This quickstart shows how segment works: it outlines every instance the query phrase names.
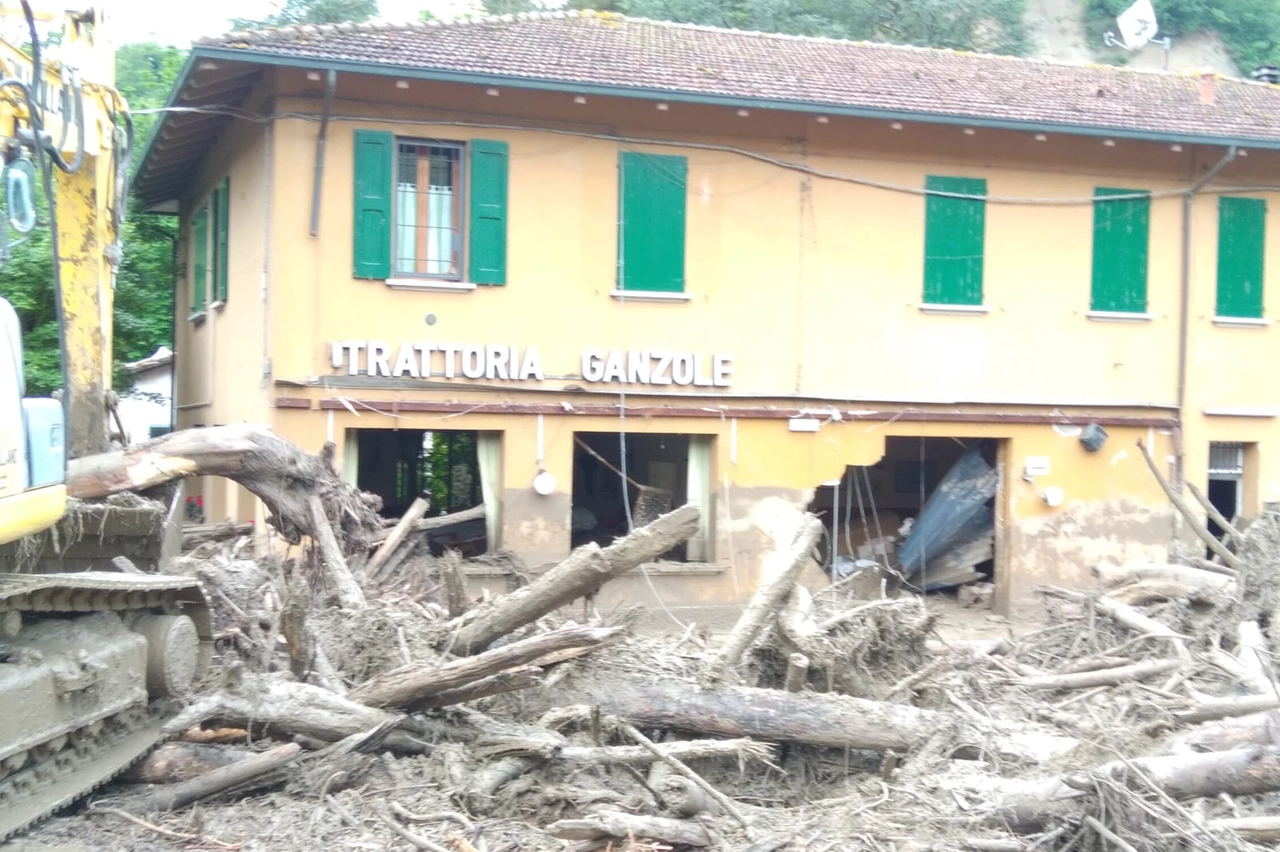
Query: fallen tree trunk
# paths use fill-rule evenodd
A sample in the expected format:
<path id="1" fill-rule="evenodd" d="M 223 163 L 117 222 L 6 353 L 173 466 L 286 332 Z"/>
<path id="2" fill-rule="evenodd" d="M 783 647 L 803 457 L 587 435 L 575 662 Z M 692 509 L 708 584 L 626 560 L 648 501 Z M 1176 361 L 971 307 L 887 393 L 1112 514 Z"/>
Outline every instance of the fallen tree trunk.
<path id="1" fill-rule="evenodd" d="M 823 531 L 822 523 L 815 516 L 807 514 L 802 517 L 792 542 L 785 548 L 781 546 L 767 558 L 757 590 L 709 666 L 705 676 L 712 681 L 722 676 L 738 663 L 767 620 L 778 612 L 795 586 L 800 572 L 812 557 L 813 549 Z"/>
<path id="2" fill-rule="evenodd" d="M 575 549 L 570 556 L 531 584 L 503 596 L 486 606 L 472 610 L 452 626 L 457 631 L 452 648 L 459 654 L 473 654 L 481 652 L 496 640 L 579 598 L 593 594 L 609 580 L 619 576 L 645 562 L 650 561 L 690 538 L 697 530 L 700 509 L 692 505 L 685 505 L 662 516 L 602 549 L 593 543 Z"/>
<path id="3" fill-rule="evenodd" d="M 379 579 L 380 571 L 389 558 L 405 541 L 415 524 L 427 511 L 430 502 L 420 497 L 415 499 L 386 537 L 381 542 L 365 567 L 366 576 L 373 581 Z"/>
<path id="4" fill-rule="evenodd" d="M 1207 547 L 1220 557 L 1226 566 L 1238 572 L 1243 571 L 1245 566 L 1242 560 L 1226 548 L 1200 521 L 1181 495 L 1176 492 L 1160 473 L 1145 443 L 1140 438 L 1137 443 L 1143 457 L 1147 463 L 1149 469 L 1172 504 L 1187 522 L 1192 531 L 1205 543 Z"/>
<path id="5" fill-rule="evenodd" d="M 351 553 L 362 547 L 369 532 L 378 528 L 378 520 L 370 501 L 341 479 L 333 465 L 334 446 L 328 443 L 320 455 L 310 455 L 264 427 L 247 423 L 176 431 L 132 448 L 75 459 L 68 462 L 67 489 L 69 496 L 90 500 L 130 491 L 144 491 L 177 479 L 200 476 L 220 476 L 233 480 L 264 501 L 270 513 L 269 522 L 293 545 L 315 534 L 309 504 L 312 494 L 321 498 L 339 545 Z"/>
<path id="6" fill-rule="evenodd" d="M 1253 816 L 1251 817 L 1221 818 L 1209 821 L 1209 826 L 1213 828 L 1231 830 L 1250 840 L 1267 843 L 1280 842 L 1280 817 L 1274 816 Z"/>
<path id="7" fill-rule="evenodd" d="M 412 525 L 411 531 L 417 533 L 433 531 L 468 522 L 483 519 L 486 515 L 485 506 L 482 504 L 475 507 L 450 514 L 418 519 Z M 374 532 L 369 538 L 370 544 L 379 543 L 389 538 L 394 530 L 394 526 Z"/>
<path id="8" fill-rule="evenodd" d="M 256 753 L 246 748 L 221 745 L 180 742 L 170 742 L 160 746 L 125 774 L 125 778 L 151 784 L 172 784 L 186 781 L 219 768 L 233 764 L 252 756 Z M 240 741 L 245 742 L 243 736 Z"/>
<path id="9" fill-rule="evenodd" d="M 535 666 L 525 666 L 486 677 L 461 687 L 440 692 L 414 704 L 411 709 L 416 712 L 427 709 L 438 708 L 467 702 L 490 696 L 512 692 L 540 685 L 543 681 L 541 669 Z"/>
<path id="10" fill-rule="evenodd" d="M 697 821 L 637 815 L 619 811 L 601 811 L 584 818 L 560 820 L 546 827 L 547 833 L 560 839 L 589 841 L 610 838 L 625 840 L 631 838 L 648 838 L 676 845 L 703 847 L 711 845 L 712 840 L 704 827 Z"/>
<path id="11" fill-rule="evenodd" d="M 1166 659 L 1149 661 L 1128 665 L 1067 674 L 1045 675 L 1018 681 L 1016 685 L 1033 689 L 1077 689 L 1116 685 L 1127 682 L 1141 680 L 1156 675 L 1171 671 L 1183 665 L 1183 661 L 1179 659 Z"/>
<path id="12" fill-rule="evenodd" d="M 206 773 L 190 780 L 156 789 L 146 794 L 123 801 L 118 806 L 124 810 L 136 813 L 176 810 L 186 805 L 287 765 L 297 759 L 303 749 L 295 743 L 289 743 Z"/>
<path id="13" fill-rule="evenodd" d="M 454 689 L 512 668 L 528 664 L 549 654 L 570 649 L 595 648 L 621 636 L 625 632 L 623 628 L 598 628 L 571 626 L 527 638 L 472 657 L 460 659 L 443 665 L 436 663 L 405 667 L 378 675 L 351 691 L 349 698 L 370 707 L 406 707 L 450 689 Z"/>
<path id="14" fill-rule="evenodd" d="M 1198 567 L 1153 563 L 1131 563 L 1118 566 L 1104 563 L 1095 566 L 1094 573 L 1105 586 L 1114 587 L 1144 580 L 1159 580 L 1175 582 L 1199 590 L 1207 589 L 1220 590 L 1229 588 L 1234 586 L 1233 578 L 1227 574 L 1211 572 Z"/>
<path id="15" fill-rule="evenodd" d="M 1280 741 L 1280 711 L 1267 711 L 1225 720 L 1204 723 L 1178 734 L 1166 743 L 1165 750 L 1171 754 L 1198 753 L 1213 751 L 1226 751 L 1253 745 L 1267 745 Z"/>
<path id="16" fill-rule="evenodd" d="M 588 685 L 589 703 L 598 705 L 602 712 L 623 718 L 640 727 L 655 727 L 727 737 L 739 737 L 840 748 L 899 751 L 912 749 L 944 729 L 954 730 L 956 742 L 981 741 L 1002 752 L 1035 762 L 1071 750 L 1077 741 L 1027 728 L 983 731 L 955 715 L 908 706 L 862 699 L 835 693 L 792 693 L 748 687 L 730 687 L 714 690 L 699 689 L 686 684 L 611 680 Z"/>
<path id="17" fill-rule="evenodd" d="M 188 551 L 202 544 L 249 535 L 254 531 L 254 525 L 250 523 L 237 523 L 229 521 L 223 523 L 213 524 L 185 525 L 182 530 L 182 550 Z"/>
<path id="18" fill-rule="evenodd" d="M 390 723 L 396 726 L 387 737 L 387 748 L 413 753 L 429 750 L 431 744 L 411 736 L 426 731 L 411 719 L 366 706 L 313 685 L 240 673 L 234 683 L 223 691 L 196 701 L 168 722 L 163 729 L 165 734 L 172 737 L 201 722 L 212 720 L 247 729 L 262 727 L 284 736 L 300 736 L 328 743 Z"/>
<path id="19" fill-rule="evenodd" d="M 366 605 L 366 600 L 362 589 L 350 571 L 336 537 L 327 517 L 324 504 L 318 495 L 310 495 L 308 502 L 312 524 L 312 536 L 318 547 L 326 575 L 341 607 L 345 609 L 360 609 Z"/>
<path id="20" fill-rule="evenodd" d="M 1268 695 L 1258 695 L 1235 698 L 1206 698 L 1199 700 L 1194 708 L 1173 713 L 1173 717 L 1178 721 L 1185 724 L 1191 724 L 1241 716 L 1245 716 L 1264 711 L 1280 708 L 1280 695 L 1274 694 Z"/>

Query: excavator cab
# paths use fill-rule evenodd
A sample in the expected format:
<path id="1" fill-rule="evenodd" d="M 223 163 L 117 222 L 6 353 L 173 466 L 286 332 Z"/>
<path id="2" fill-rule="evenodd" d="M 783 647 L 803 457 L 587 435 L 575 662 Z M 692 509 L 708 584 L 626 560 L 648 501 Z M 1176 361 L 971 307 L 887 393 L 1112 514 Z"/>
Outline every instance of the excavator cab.
<path id="1" fill-rule="evenodd" d="M 64 413 L 60 401 L 52 398 L 30 398 L 25 396 L 21 330 L 18 317 L 12 305 L 0 295 L 0 545 L 48 528 L 62 518 L 66 505 L 65 476 L 66 450 Z"/>

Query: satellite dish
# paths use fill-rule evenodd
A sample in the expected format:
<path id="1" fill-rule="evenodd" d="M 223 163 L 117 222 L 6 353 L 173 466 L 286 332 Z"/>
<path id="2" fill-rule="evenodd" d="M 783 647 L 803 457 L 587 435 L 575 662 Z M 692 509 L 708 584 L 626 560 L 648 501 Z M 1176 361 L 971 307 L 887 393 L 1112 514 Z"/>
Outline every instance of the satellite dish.
<path id="1" fill-rule="evenodd" d="M 1138 50 L 1146 46 L 1158 34 L 1158 24 L 1151 0 L 1137 0 L 1131 6 L 1117 17 L 1121 45 L 1129 50 Z"/>

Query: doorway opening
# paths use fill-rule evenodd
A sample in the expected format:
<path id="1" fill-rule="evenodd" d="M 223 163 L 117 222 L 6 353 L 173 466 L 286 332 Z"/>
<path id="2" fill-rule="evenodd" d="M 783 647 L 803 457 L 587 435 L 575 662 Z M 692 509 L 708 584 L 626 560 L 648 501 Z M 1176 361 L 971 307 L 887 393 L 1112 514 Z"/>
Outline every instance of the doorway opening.
<path id="1" fill-rule="evenodd" d="M 622 453 L 623 441 L 619 433 L 575 432 L 571 522 L 571 543 L 573 547 L 592 541 L 604 546 L 687 502 L 700 506 L 699 530 L 686 542 L 659 558 L 669 561 L 688 562 L 712 562 L 711 543 L 711 436 L 674 434 L 626 434 L 625 439 L 625 466 Z"/>
<path id="2" fill-rule="evenodd" d="M 429 500 L 427 517 L 450 515 L 484 505 L 485 516 L 432 530 L 427 537 L 430 551 L 438 556 L 446 549 L 457 549 L 465 556 L 481 555 L 496 544 L 500 466 L 500 434 L 470 430 L 431 431 L 408 429 L 356 429 L 356 485 L 360 490 L 379 495 L 383 502 L 381 513 L 388 521 L 399 519 L 419 497 Z"/>
<path id="3" fill-rule="evenodd" d="M 1240 443 L 1210 443 L 1207 498 L 1223 517 L 1234 522 L 1240 514 L 1244 501 L 1245 444 Z M 1225 531 L 1209 517 L 1208 522 L 1209 531 L 1220 540 L 1226 535 Z"/>
<path id="4" fill-rule="evenodd" d="M 825 569 L 837 581 L 872 563 L 888 567 L 898 575 L 897 583 L 924 592 L 944 591 L 975 582 L 994 582 L 996 561 L 995 508 L 1000 485 L 998 440 L 927 437 L 888 437 L 883 458 L 872 466 L 848 466 L 840 478 L 819 486 L 808 509 L 820 518 L 827 532 L 819 546 Z"/>

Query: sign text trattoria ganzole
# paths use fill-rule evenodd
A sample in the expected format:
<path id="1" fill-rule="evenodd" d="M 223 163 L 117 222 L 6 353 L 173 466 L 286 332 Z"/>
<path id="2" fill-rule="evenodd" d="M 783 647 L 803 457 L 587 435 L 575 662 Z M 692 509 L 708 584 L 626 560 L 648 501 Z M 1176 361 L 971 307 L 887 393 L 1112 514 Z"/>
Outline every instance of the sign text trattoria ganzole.
<path id="1" fill-rule="evenodd" d="M 514 381 L 545 381 L 541 355 L 536 347 L 439 343 L 424 341 L 403 342 L 398 349 L 383 341 L 345 340 L 332 343 L 332 367 L 349 375 L 420 378 L 457 378 Z M 729 356 L 655 349 L 629 350 L 586 348 L 581 353 L 581 380 L 592 383 L 726 387 L 730 385 L 731 363 Z"/>

